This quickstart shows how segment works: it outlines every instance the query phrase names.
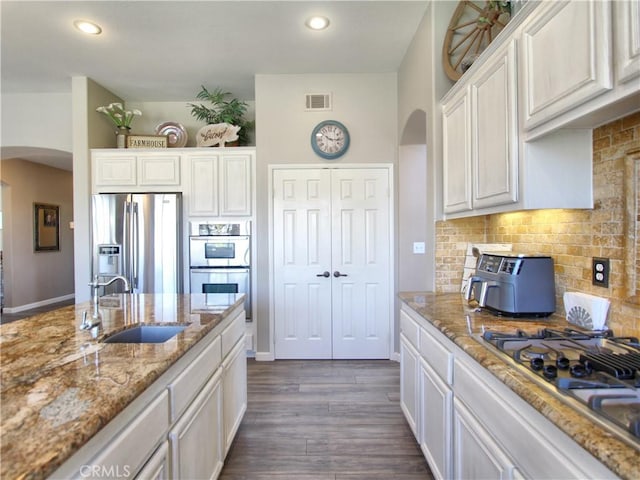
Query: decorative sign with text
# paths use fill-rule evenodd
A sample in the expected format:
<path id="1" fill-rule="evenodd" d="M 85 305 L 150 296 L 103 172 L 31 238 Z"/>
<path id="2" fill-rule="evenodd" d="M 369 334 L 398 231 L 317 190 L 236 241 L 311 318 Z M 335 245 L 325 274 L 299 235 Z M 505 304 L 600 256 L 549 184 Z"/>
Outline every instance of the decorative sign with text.
<path id="1" fill-rule="evenodd" d="M 208 147 L 218 145 L 223 148 L 226 143 L 232 142 L 238 140 L 238 132 L 241 127 L 224 123 L 207 125 L 199 130 L 196 136 L 197 147 Z"/>
<path id="2" fill-rule="evenodd" d="M 126 148 L 168 148 L 167 136 L 165 135 L 160 136 L 150 135 L 127 135 Z"/>

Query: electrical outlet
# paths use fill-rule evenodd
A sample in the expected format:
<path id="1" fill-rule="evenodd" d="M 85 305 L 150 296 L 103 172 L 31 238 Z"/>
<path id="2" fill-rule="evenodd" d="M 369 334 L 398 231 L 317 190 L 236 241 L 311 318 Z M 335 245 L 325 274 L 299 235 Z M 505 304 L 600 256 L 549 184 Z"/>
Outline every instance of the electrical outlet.
<path id="1" fill-rule="evenodd" d="M 609 282 L 610 262 L 609 258 L 598 258 L 594 257 L 592 263 L 592 284 L 596 286 L 607 287 Z"/>

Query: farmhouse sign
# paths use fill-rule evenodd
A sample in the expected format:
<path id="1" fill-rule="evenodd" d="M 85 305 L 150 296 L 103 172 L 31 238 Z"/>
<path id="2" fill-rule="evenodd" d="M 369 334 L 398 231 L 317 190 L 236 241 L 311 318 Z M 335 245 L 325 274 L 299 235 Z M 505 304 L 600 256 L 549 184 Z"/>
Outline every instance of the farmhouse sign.
<path id="1" fill-rule="evenodd" d="M 238 132 L 241 127 L 232 125 L 225 123 L 221 123 L 217 124 L 213 124 L 205 126 L 199 130 L 196 136 L 197 147 L 206 147 L 218 145 L 223 148 L 226 143 L 232 142 L 238 139 Z"/>
<path id="2" fill-rule="evenodd" d="M 167 148 L 168 144 L 166 135 L 156 136 L 158 135 L 127 135 L 127 148 Z"/>

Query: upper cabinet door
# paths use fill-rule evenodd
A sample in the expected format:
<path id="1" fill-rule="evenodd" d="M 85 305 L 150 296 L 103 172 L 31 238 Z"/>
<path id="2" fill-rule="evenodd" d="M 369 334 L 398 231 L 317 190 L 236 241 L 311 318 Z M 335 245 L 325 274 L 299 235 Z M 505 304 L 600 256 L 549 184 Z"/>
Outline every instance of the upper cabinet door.
<path id="1" fill-rule="evenodd" d="M 175 154 L 161 153 L 155 154 L 151 153 L 139 154 L 137 159 L 138 165 L 138 179 L 139 185 L 145 186 L 166 185 L 176 186 L 180 185 L 180 154 Z"/>
<path id="2" fill-rule="evenodd" d="M 512 40 L 485 65 L 471 81 L 473 147 L 472 151 L 473 167 L 473 209 L 481 208 L 517 202 L 518 164 L 517 90 L 516 77 L 516 41 Z"/>
<path id="3" fill-rule="evenodd" d="M 188 210 L 190 216 L 246 216 L 251 215 L 252 208 L 253 170 L 255 151 L 246 151 L 230 152 L 219 149 L 212 148 L 212 153 L 195 153 L 187 156 L 190 180 L 190 198 Z"/>
<path id="4" fill-rule="evenodd" d="M 445 213 L 452 213 L 468 211 L 472 209 L 471 157 L 470 153 L 471 139 L 471 121 L 468 91 L 465 89 L 460 95 L 443 106 L 443 205 Z"/>
<path id="5" fill-rule="evenodd" d="M 597 0 L 584 1 L 577 0 L 569 2 L 550 2 L 546 5 L 542 6 L 546 11 L 534 19 L 531 24 L 525 26 L 522 36 L 523 47 L 524 107 L 523 117 L 525 130 L 530 129 L 567 111 L 611 89 L 612 85 L 611 56 L 612 51 L 611 32 L 611 5 L 609 1 Z"/>
<path id="6" fill-rule="evenodd" d="M 131 154 L 120 155 L 114 154 L 92 154 L 93 189 L 95 194 L 100 187 L 131 187 L 137 185 L 137 179 L 136 156 Z"/>
<path id="7" fill-rule="evenodd" d="M 640 76 L 640 1 L 636 0 L 614 1 L 615 25 L 614 23 L 615 41 L 615 52 L 616 78 L 618 83 L 624 83 Z"/>
<path id="8" fill-rule="evenodd" d="M 252 175 L 251 177 L 253 155 L 248 153 L 223 154 L 220 158 L 219 174 L 220 200 L 220 215 L 225 216 L 243 216 L 251 214 L 251 205 Z"/>
<path id="9" fill-rule="evenodd" d="M 217 183 L 218 185 L 218 156 L 214 154 L 189 155 L 188 158 L 190 169 L 190 191 L 189 214 L 194 216 L 203 215 L 217 216 L 219 212 Z"/>

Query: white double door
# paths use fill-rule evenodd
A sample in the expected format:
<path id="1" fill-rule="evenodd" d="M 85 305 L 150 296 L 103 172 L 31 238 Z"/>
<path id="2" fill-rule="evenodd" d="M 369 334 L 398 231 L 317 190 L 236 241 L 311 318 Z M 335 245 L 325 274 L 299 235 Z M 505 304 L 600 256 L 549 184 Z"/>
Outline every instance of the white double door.
<path id="1" fill-rule="evenodd" d="M 284 359 L 388 359 L 390 354 L 392 278 L 391 271 L 391 190 L 389 169 L 385 168 L 314 168 L 310 169 L 274 169 L 272 178 L 273 198 L 273 238 L 274 318 L 275 358 Z"/>

